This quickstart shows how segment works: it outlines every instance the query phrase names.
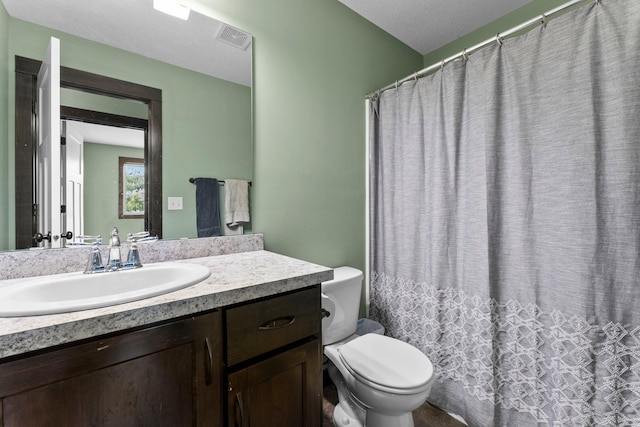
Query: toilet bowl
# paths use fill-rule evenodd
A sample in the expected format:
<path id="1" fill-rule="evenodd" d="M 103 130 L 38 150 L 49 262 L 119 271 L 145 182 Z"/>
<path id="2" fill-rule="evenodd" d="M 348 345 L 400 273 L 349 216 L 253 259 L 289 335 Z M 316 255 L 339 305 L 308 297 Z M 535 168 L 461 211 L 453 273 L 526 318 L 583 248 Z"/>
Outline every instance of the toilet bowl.
<path id="1" fill-rule="evenodd" d="M 414 427 L 412 411 L 422 405 L 429 395 L 433 379 L 433 367 L 427 356 L 414 347 L 397 339 L 377 334 L 368 334 L 360 336 L 356 334 L 362 279 L 362 271 L 348 267 L 341 267 L 334 270 L 334 280 L 322 283 L 322 305 L 326 317 L 323 321 L 323 339 L 324 353 L 329 361 L 328 372 L 338 391 L 339 402 L 334 411 L 334 425 L 354 427 Z"/>

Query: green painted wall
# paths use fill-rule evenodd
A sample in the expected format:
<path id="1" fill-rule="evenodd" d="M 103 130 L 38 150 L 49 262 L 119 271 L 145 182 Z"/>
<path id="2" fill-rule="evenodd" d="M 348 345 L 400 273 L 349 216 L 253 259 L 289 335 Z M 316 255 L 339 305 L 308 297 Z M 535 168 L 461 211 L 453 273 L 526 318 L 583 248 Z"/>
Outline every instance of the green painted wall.
<path id="1" fill-rule="evenodd" d="M 9 71 L 8 62 L 8 37 L 9 17 L 3 4 L 0 1 L 0 201 L 4 201 L 8 200 L 9 194 L 8 171 L 8 147 L 9 143 L 8 122 L 8 92 L 3 89 L 8 87 L 8 75 Z M 9 223 L 8 209 L 6 203 L 0 203 L 0 228 L 8 231 Z M 0 233 L 0 250 L 9 247 L 9 235 L 4 231 Z"/>
<path id="2" fill-rule="evenodd" d="M 567 2 L 569 0 L 534 0 L 528 4 L 496 20 L 491 23 L 457 39 L 453 42 L 446 45 L 425 55 L 423 59 L 423 67 L 427 67 L 433 64 L 458 53 L 465 49 L 496 36 L 497 33 L 503 32 Z"/>
<path id="3" fill-rule="evenodd" d="M 8 80 L 7 91 L 0 89 L 0 99 L 8 99 L 8 112 L 2 115 L 2 120 L 8 120 L 8 141 L 14 141 L 14 55 L 39 59 L 44 55 L 50 36 L 58 37 L 61 41 L 61 64 L 66 66 L 159 88 L 163 91 L 163 221 L 165 238 L 195 237 L 195 188 L 187 179 L 193 176 L 210 176 L 224 178 L 252 179 L 253 172 L 251 118 L 251 91 L 249 87 L 228 82 L 45 28 L 0 15 L 8 24 L 8 39 L 3 45 L 0 79 Z M 12 144 L 7 144 L 3 131 L 0 154 L 0 174 L 3 178 L 2 192 L 8 187 L 8 203 L 0 205 L 0 218 L 7 227 L 0 231 L 0 249 L 12 248 L 15 234 L 14 201 L 14 150 Z M 167 211 L 166 196 L 184 196 L 184 211 Z M 105 234 L 110 230 L 101 230 Z"/>
<path id="4" fill-rule="evenodd" d="M 264 233 L 266 249 L 329 266 L 350 265 L 364 270 L 365 262 L 365 94 L 421 67 L 423 57 L 334 0 L 279 0 L 257 1 L 217 0 L 191 0 L 190 4 L 194 9 L 247 31 L 254 36 L 254 84 L 255 152 L 253 212 L 253 230 Z"/>
<path id="5" fill-rule="evenodd" d="M 104 243 L 106 241 L 112 226 L 118 227 L 122 241 L 126 239 L 127 233 L 134 233 L 144 230 L 144 219 L 118 219 L 119 169 L 119 157 L 144 158 L 144 151 L 140 149 L 114 146 L 104 144 L 84 143 L 84 165 L 86 173 L 84 179 L 84 217 L 85 221 L 84 232 L 89 235 L 102 234 Z"/>

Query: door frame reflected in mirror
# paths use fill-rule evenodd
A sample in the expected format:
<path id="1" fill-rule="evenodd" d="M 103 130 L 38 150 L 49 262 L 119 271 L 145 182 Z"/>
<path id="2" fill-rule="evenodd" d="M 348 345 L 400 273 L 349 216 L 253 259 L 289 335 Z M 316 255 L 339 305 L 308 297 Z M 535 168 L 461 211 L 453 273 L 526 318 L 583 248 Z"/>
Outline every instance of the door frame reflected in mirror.
<path id="1" fill-rule="evenodd" d="M 162 90 L 66 67 L 61 67 L 60 74 L 61 87 L 117 98 L 141 102 L 148 106 L 148 132 L 144 147 L 145 167 L 145 229 L 152 235 L 162 238 Z M 15 56 L 15 171 L 16 249 L 23 249 L 35 246 L 33 240 L 38 224 L 34 200 L 34 150 L 37 143 L 36 109 L 37 99 L 37 76 L 41 61 Z"/>

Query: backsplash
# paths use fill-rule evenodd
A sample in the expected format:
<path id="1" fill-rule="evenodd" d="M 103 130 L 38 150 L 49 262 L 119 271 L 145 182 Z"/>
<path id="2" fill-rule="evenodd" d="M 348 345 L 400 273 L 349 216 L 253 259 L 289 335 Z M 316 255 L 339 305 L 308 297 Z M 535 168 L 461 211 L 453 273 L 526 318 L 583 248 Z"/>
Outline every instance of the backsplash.
<path id="1" fill-rule="evenodd" d="M 236 253 L 264 250 L 263 234 L 249 234 L 244 235 L 172 240 L 163 240 L 138 243 L 141 260 L 143 264 Z M 91 247 L 75 247 L 59 249 L 34 249 L 0 253 L 0 280 L 15 279 L 27 277 L 83 271 L 88 259 Z M 101 248 L 102 257 L 105 263 L 108 257 L 108 246 L 104 244 Z M 121 248 L 123 257 L 128 253 L 129 244 L 123 243 Z"/>

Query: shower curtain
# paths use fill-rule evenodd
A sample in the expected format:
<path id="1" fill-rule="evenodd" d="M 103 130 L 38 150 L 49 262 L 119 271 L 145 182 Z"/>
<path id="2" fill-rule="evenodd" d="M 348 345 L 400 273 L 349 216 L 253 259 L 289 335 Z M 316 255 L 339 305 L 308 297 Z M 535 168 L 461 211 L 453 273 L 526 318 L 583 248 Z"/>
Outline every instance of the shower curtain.
<path id="1" fill-rule="evenodd" d="M 601 0 L 563 15 L 523 35 L 496 43 L 443 67 L 439 72 L 387 91 L 371 102 L 371 317 L 381 322 L 391 335 L 420 348 L 434 364 L 435 381 L 429 402 L 463 416 L 471 426 L 640 426 L 640 3 L 636 0 Z"/>

